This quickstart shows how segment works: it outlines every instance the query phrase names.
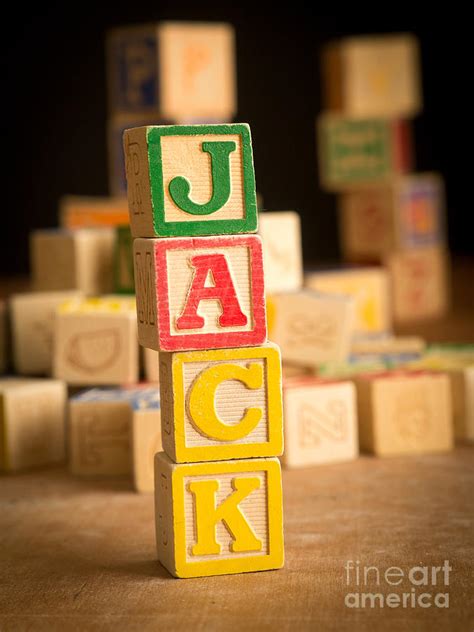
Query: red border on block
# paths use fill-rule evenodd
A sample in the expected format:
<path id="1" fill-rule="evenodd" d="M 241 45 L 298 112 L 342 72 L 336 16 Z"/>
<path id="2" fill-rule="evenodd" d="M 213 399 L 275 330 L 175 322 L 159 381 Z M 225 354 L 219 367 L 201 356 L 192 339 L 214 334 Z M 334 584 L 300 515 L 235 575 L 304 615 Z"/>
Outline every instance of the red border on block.
<path id="1" fill-rule="evenodd" d="M 235 347 L 255 346 L 263 344 L 267 338 L 267 330 L 264 291 L 264 284 L 262 243 L 260 237 L 256 235 L 236 235 L 222 237 L 218 236 L 186 238 L 158 239 L 155 246 L 156 284 L 157 315 L 158 319 L 159 343 L 160 349 L 164 351 L 178 351 L 212 349 Z M 253 328 L 249 331 L 234 331 L 227 329 L 217 333 L 170 334 L 169 294 L 166 253 L 170 250 L 192 250 L 209 249 L 213 247 L 241 247 L 246 245 L 250 251 L 250 279 Z"/>

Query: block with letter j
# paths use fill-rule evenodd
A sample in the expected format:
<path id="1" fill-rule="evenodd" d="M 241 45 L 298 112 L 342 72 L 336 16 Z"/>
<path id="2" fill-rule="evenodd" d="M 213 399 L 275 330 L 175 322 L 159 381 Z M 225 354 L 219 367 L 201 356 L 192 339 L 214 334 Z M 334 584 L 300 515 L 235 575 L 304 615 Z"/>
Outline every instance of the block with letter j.
<path id="1" fill-rule="evenodd" d="M 245 124 L 223 124 L 219 125 L 145 126 L 126 130 L 123 136 L 131 230 L 133 237 L 170 237 L 248 233 L 257 232 L 257 210 L 254 172 L 250 128 Z"/>

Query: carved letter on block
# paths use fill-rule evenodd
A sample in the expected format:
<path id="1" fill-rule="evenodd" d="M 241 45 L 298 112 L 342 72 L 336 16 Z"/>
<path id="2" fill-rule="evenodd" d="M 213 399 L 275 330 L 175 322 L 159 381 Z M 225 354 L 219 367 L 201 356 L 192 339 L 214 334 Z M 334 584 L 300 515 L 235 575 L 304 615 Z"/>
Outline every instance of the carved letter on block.
<path id="1" fill-rule="evenodd" d="M 151 126 L 134 128 L 124 132 L 124 151 L 126 160 L 131 229 L 134 237 L 166 237 L 245 233 L 251 233 L 257 231 L 257 211 L 254 173 L 250 129 L 245 123 L 225 125 Z"/>
<path id="2" fill-rule="evenodd" d="M 155 510 L 158 559 L 176 577 L 191 577 L 248 572 L 281 568 L 283 564 L 282 493 L 280 464 L 276 458 L 240 460 L 189 464 L 174 464 L 163 452 L 155 456 Z"/>
<path id="3" fill-rule="evenodd" d="M 449 379 L 447 375 L 420 371 L 394 371 L 389 373 L 372 374 L 356 377 L 359 428 L 361 449 L 383 456 L 446 451 L 453 448 L 453 432 L 452 403 Z"/>
<path id="4" fill-rule="evenodd" d="M 293 378 L 285 381 L 284 388 L 285 434 L 285 452 L 283 460 L 286 467 L 301 467 L 332 462 L 351 460 L 358 456 L 357 417 L 355 407 L 355 388 L 351 382 L 336 382 L 315 378 Z"/>
<path id="5" fill-rule="evenodd" d="M 283 452 L 280 354 L 276 346 L 269 345 L 262 347 L 200 351 L 182 353 L 160 354 L 160 381 L 162 394 L 163 447 L 169 457 L 178 462 L 219 460 L 250 457 L 277 456 Z"/>
<path id="6" fill-rule="evenodd" d="M 262 248 L 260 239 L 257 235 L 241 236 L 157 240 L 137 239 L 134 244 L 135 275 L 137 290 L 137 310 L 140 345 L 160 351 L 169 351 L 259 345 L 266 341 L 266 323 L 264 299 Z"/>
<path id="7" fill-rule="evenodd" d="M 343 362 L 349 353 L 354 324 L 355 304 L 353 297 L 306 290 L 274 294 L 267 299 L 269 337 L 280 346 L 283 360 L 301 366 L 313 367 L 328 362 Z"/>

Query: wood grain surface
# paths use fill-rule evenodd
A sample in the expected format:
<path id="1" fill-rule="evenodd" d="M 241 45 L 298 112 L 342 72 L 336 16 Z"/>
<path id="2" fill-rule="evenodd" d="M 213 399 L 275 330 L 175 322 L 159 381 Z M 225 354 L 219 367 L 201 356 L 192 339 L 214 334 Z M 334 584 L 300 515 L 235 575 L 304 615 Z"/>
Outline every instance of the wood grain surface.
<path id="1" fill-rule="evenodd" d="M 141 632 L 163 628 L 174 630 L 378 630 L 457 631 L 471 629 L 474 614 L 472 600 L 473 528 L 472 489 L 474 481 L 473 448 L 465 446 L 448 455 L 385 459 L 363 457 L 354 462 L 283 473 L 286 564 L 283 570 L 251 574 L 181 580 L 173 579 L 156 560 L 152 495 L 136 495 L 127 479 L 88 481 L 71 478 L 63 468 L 46 469 L 0 479 L 0 629 L 4 632 L 23 630 L 137 630 Z M 395 565 L 406 571 L 417 565 L 441 566 L 446 559 L 452 565 L 449 609 L 398 608 L 350 609 L 344 606 L 344 595 L 357 589 L 354 583 L 347 587 L 344 565 L 348 559 L 384 569 Z M 398 589 L 380 585 L 384 594 Z"/>

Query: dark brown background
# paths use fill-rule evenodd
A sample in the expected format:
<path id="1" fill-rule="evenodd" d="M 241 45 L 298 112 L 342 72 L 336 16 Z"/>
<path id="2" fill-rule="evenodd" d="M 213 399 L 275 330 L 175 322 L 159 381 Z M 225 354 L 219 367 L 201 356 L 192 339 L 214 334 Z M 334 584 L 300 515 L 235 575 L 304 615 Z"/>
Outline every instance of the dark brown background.
<path id="1" fill-rule="evenodd" d="M 321 192 L 318 186 L 314 126 L 315 115 L 320 109 L 319 53 L 324 42 L 345 34 L 412 31 L 421 41 L 425 110 L 415 123 L 418 170 L 440 170 L 447 180 L 449 237 L 452 250 L 457 253 L 473 252 L 471 232 L 467 228 L 472 205 L 469 182 L 467 154 L 471 118 L 467 111 L 471 72 L 472 45 L 469 24 L 448 14 L 417 17 L 393 13 L 391 4 L 372 17 L 322 17 L 296 8 L 272 9 L 267 14 L 255 15 L 242 8 L 217 7 L 205 2 L 156 2 L 51 4 L 31 10 L 23 5 L 13 6 L 14 16 L 4 26 L 4 100 L 4 157 L 7 163 L 0 256 L 0 274 L 23 273 L 28 270 L 28 230 L 57 224 L 57 201 L 62 194 L 107 194 L 106 109 L 104 35 L 108 26 L 164 19 L 228 20 L 236 27 L 238 76 L 238 120 L 250 122 L 253 133 L 257 187 L 264 197 L 265 207 L 272 210 L 295 209 L 302 213 L 305 260 L 334 261 L 338 255 L 335 197 Z"/>

